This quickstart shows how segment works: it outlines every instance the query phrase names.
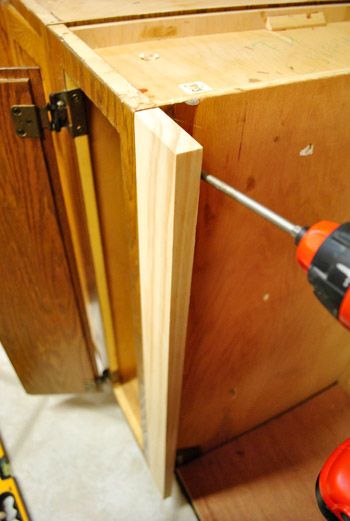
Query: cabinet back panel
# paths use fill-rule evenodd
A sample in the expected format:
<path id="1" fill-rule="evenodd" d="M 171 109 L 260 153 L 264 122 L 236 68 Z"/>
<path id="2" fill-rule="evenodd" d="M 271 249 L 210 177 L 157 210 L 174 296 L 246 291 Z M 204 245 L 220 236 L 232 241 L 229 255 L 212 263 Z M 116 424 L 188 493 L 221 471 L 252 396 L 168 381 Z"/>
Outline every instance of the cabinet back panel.
<path id="1" fill-rule="evenodd" d="M 316 300 L 302 270 L 297 266 L 293 239 L 208 185 L 202 183 L 201 188 L 190 308 L 178 447 L 201 446 L 204 450 L 220 444 L 276 415 L 324 388 L 336 380 L 348 364 L 350 356 L 349 335 Z M 324 218 L 341 222 L 350 216 L 349 152 L 350 142 L 350 106 L 348 95 L 350 75 L 312 81 L 203 100 L 196 108 L 183 104 L 172 110 L 175 120 L 194 136 L 204 149 L 204 169 L 236 187 L 297 224 L 308 225 Z"/>

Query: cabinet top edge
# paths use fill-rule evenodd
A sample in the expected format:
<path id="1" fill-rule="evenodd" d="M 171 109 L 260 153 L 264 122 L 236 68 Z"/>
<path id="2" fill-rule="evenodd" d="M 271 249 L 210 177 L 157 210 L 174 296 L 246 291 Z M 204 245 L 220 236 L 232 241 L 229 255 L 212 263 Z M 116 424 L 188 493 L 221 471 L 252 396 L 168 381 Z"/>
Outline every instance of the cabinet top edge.
<path id="1" fill-rule="evenodd" d="M 136 2 L 132 0 L 102 0 L 98 3 L 93 0 L 77 0 L 73 3 L 69 0 L 7 0 L 20 11 L 27 10 L 46 25 L 61 23 L 71 26 L 85 24 L 138 19 L 161 16 L 173 16 L 187 14 L 218 12 L 247 9 L 252 10 L 262 8 L 290 7 L 332 4 L 347 4 L 347 0 L 234 0 L 188 0 L 186 4 L 181 0 L 140 0 Z"/>

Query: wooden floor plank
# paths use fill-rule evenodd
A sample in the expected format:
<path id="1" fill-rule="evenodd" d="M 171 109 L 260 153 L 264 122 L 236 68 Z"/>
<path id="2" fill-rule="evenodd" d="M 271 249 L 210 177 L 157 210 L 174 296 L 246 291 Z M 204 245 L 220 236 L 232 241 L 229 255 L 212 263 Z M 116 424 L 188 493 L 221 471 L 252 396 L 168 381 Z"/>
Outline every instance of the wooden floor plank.
<path id="1" fill-rule="evenodd" d="M 334 386 L 300 406 L 225 445 L 178 469 L 178 474 L 193 501 L 194 506 L 202 521 L 268 521 L 280 519 L 287 521 L 315 521 L 322 519 L 314 500 L 314 486 L 319 470 L 327 457 L 337 445 L 350 435 L 350 397 L 338 386 Z"/>

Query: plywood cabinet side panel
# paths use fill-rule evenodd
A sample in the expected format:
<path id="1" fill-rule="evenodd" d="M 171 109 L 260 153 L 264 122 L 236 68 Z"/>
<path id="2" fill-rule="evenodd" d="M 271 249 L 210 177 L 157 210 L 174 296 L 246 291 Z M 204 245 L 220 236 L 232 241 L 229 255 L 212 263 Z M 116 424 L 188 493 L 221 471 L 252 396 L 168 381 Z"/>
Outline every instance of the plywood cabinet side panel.
<path id="1" fill-rule="evenodd" d="M 260 427 L 178 469 L 178 473 L 191 499 L 196 512 L 202 521 L 262 521 L 279 519 L 304 521 L 319 520 L 323 518 L 317 507 L 314 490 L 317 476 L 323 464 L 336 447 L 349 436 L 350 408 L 350 397 L 337 386 L 334 386 L 305 403 Z"/>
<path id="2" fill-rule="evenodd" d="M 175 454 L 185 339 L 195 233 L 202 151 L 199 145 L 159 109 L 135 113 L 136 158 L 139 244 L 143 353 L 147 429 L 146 452 L 151 471 L 158 486 L 164 495 L 168 495 L 171 482 Z"/>
<path id="3" fill-rule="evenodd" d="M 302 270 L 295 261 L 295 245 L 287 235 L 208 185 L 202 184 L 198 218 L 179 435 L 179 448 L 199 446 L 204 450 L 214 447 L 261 423 L 321 390 L 336 380 L 350 361 L 349 335 L 316 300 Z M 204 151 L 204 169 L 222 179 L 293 222 L 305 225 L 326 219 L 342 222 L 348 220 L 350 191 L 348 180 L 350 131 L 347 123 L 350 113 L 347 91 L 350 85 L 350 75 L 336 77 L 204 100 L 196 108 L 183 104 L 172 109 L 175 119 L 202 144 Z"/>

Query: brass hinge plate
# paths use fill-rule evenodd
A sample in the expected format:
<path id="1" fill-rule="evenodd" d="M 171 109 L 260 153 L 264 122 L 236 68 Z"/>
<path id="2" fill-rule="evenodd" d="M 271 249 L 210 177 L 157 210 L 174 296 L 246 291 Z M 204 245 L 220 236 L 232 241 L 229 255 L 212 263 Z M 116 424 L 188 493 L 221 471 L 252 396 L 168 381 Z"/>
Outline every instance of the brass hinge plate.
<path id="1" fill-rule="evenodd" d="M 40 138 L 44 129 L 48 129 L 59 133 L 62 128 L 67 128 L 73 137 L 85 135 L 88 133 L 86 112 L 85 97 L 84 93 L 79 89 L 69 90 L 51 94 L 49 103 L 43 107 L 39 107 L 35 105 L 15 105 L 11 107 L 11 112 L 16 134 L 22 138 Z"/>

